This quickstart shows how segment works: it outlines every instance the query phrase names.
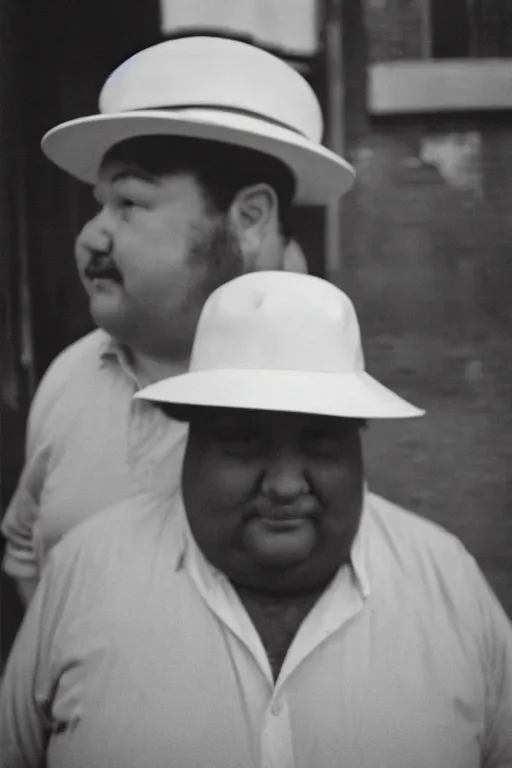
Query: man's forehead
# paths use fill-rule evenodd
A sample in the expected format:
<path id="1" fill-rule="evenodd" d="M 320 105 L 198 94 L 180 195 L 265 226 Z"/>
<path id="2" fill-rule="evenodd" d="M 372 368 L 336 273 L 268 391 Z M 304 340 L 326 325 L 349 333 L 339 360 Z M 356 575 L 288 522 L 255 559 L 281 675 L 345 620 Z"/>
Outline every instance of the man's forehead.
<path id="1" fill-rule="evenodd" d="M 198 186 L 197 180 L 193 174 L 184 170 L 169 171 L 158 173 L 150 170 L 132 161 L 114 160 L 103 162 L 99 172 L 95 191 L 96 197 L 110 187 L 119 184 L 133 182 L 143 187 L 149 192 L 153 191 L 169 195 L 182 197 L 186 191 L 196 193 Z"/>

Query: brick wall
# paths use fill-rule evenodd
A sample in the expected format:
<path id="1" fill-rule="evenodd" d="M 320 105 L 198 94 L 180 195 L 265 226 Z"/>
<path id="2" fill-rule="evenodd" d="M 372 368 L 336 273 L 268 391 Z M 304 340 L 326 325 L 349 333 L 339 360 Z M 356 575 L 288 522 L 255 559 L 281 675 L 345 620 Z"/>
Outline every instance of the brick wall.
<path id="1" fill-rule="evenodd" d="M 366 439 L 368 475 L 374 489 L 437 522 L 459 535 L 478 560 L 511 616 L 512 612 L 512 310 L 510 299 L 512 284 L 512 115 L 504 114 L 411 116 L 371 122 L 364 111 L 365 61 L 408 54 L 417 36 L 415 21 L 418 2 L 367 0 L 365 8 L 357 3 L 345 3 L 345 49 L 348 153 L 359 174 L 355 190 L 345 199 L 343 246 L 344 285 L 355 301 L 361 318 L 369 370 L 428 411 L 426 418 L 409 423 L 372 425 Z"/>

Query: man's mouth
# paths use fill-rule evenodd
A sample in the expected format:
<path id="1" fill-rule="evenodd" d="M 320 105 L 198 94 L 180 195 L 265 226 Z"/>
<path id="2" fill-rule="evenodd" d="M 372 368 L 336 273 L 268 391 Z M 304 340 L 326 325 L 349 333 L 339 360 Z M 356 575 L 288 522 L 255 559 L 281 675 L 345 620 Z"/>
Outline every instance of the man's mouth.
<path id="1" fill-rule="evenodd" d="M 290 532 L 299 529 L 305 525 L 309 525 L 313 522 L 310 517 L 299 516 L 287 518 L 277 518 L 260 516 L 256 519 L 261 527 L 262 525 L 266 530 L 281 532 Z"/>
<path id="2" fill-rule="evenodd" d="M 243 541 L 245 546 L 267 565 L 284 567 L 301 562 L 311 553 L 320 535 L 321 517 L 321 503 L 311 495 L 289 503 L 281 504 L 268 498 L 259 498 L 248 513 L 243 528 Z"/>
<path id="3" fill-rule="evenodd" d="M 256 516 L 266 520 L 278 523 L 282 522 L 286 523 L 286 522 L 304 519 L 312 516 L 291 511 L 284 512 L 280 511 L 276 511 L 271 513 L 263 513 Z"/>
<path id="4" fill-rule="evenodd" d="M 299 502 L 292 505 L 264 505 L 256 511 L 254 516 L 273 522 L 280 523 L 292 522 L 309 518 L 318 518 L 318 509 L 317 504 L 305 499 L 304 502 Z"/>
<path id="5" fill-rule="evenodd" d="M 106 261 L 96 261 L 92 260 L 87 266 L 84 271 L 85 277 L 90 280 L 95 280 L 100 279 L 109 280 L 122 284 L 122 276 L 112 261 L 104 262 Z"/>

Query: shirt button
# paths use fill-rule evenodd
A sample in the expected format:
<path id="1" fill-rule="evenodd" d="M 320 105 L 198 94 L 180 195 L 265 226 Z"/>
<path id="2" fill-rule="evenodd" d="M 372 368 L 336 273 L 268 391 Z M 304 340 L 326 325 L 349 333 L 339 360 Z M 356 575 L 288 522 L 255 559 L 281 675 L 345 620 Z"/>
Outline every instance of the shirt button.
<path id="1" fill-rule="evenodd" d="M 280 714 L 283 708 L 282 702 L 278 700 L 274 701 L 271 707 L 271 711 L 272 715 L 277 716 Z"/>

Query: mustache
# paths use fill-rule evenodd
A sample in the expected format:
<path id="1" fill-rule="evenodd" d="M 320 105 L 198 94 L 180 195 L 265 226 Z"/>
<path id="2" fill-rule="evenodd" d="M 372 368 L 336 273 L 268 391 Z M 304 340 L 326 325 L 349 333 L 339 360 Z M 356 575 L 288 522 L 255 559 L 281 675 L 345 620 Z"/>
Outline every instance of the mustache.
<path id="1" fill-rule="evenodd" d="M 249 518 L 262 517 L 274 520 L 285 520 L 310 517 L 318 518 L 320 514 L 320 505 L 316 499 L 311 496 L 304 496 L 289 504 L 284 504 L 276 503 L 265 497 L 258 499 L 251 507 L 249 511 Z"/>
<path id="2" fill-rule="evenodd" d="M 120 283 L 122 282 L 122 276 L 117 267 L 114 261 L 110 255 L 102 255 L 96 254 L 91 257 L 84 271 L 84 275 L 90 280 L 99 278 L 110 279 Z"/>

